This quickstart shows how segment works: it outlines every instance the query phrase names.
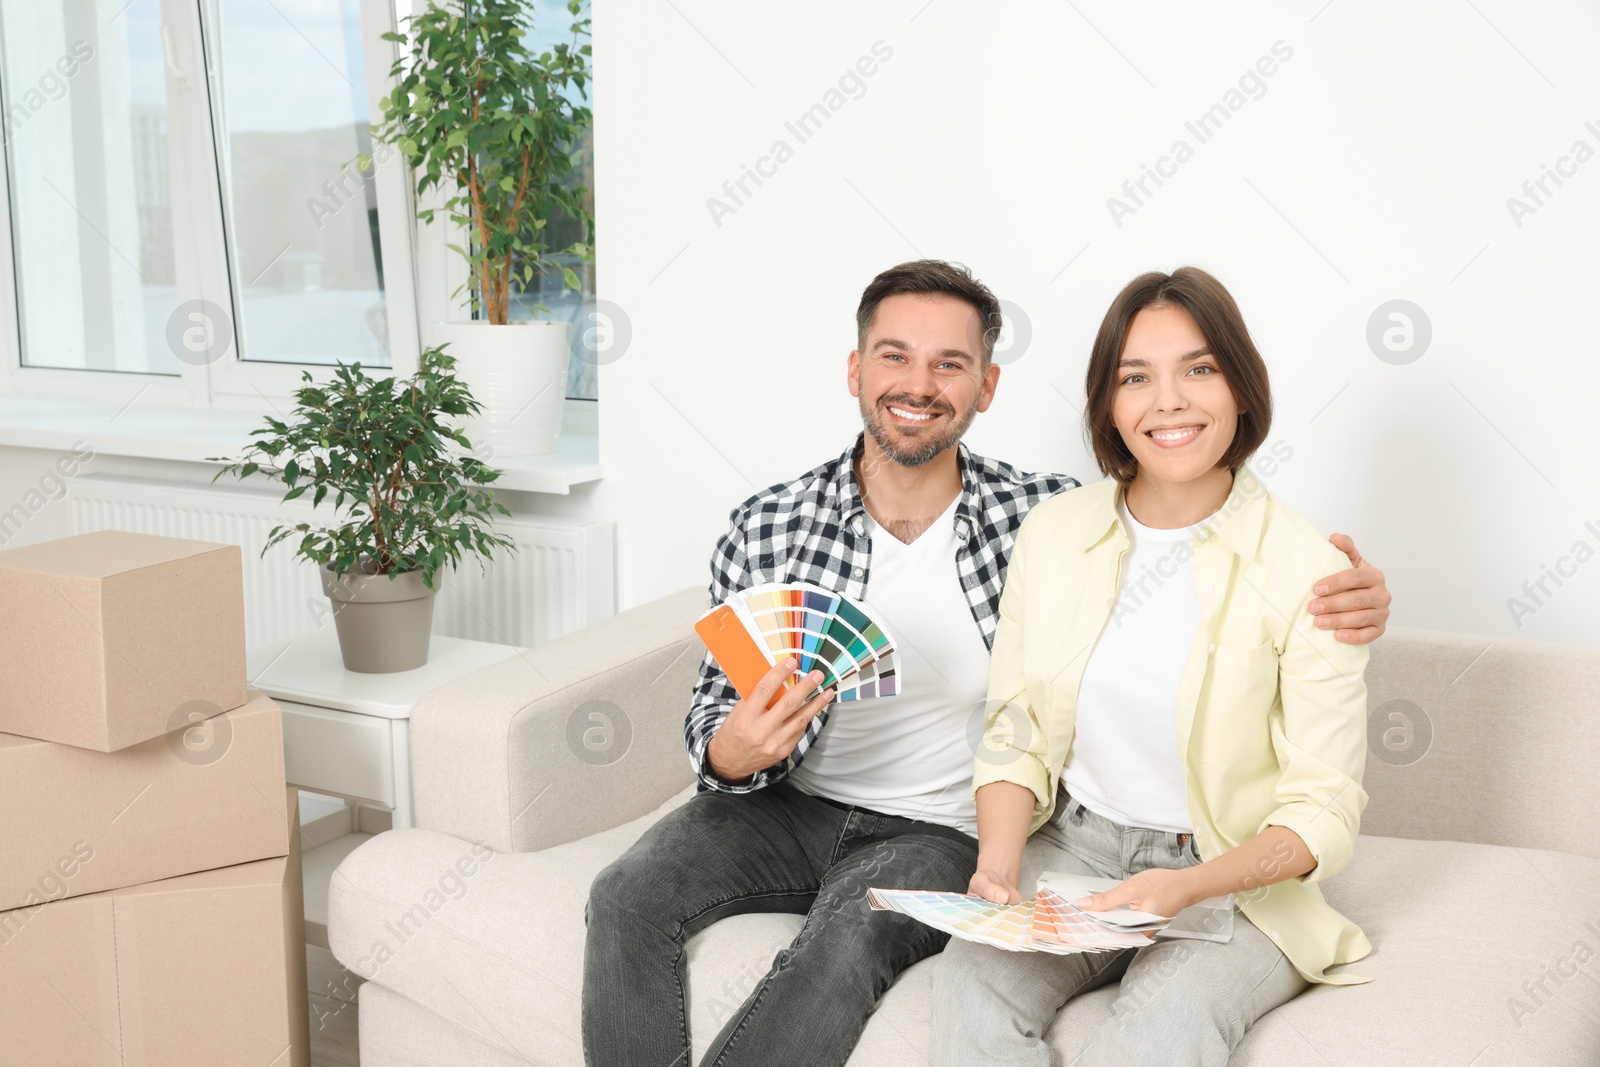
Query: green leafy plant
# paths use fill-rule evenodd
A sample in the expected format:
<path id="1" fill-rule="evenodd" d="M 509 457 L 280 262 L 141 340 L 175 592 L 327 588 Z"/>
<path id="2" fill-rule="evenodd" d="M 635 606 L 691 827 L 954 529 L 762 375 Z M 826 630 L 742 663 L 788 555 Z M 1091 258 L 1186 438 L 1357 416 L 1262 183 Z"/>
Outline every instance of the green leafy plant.
<path id="1" fill-rule="evenodd" d="M 559 268 L 569 289 L 581 287 L 577 273 L 553 257 L 566 254 L 592 260 L 593 219 L 585 201 L 585 189 L 574 181 L 578 148 L 593 112 L 581 103 L 591 79 L 589 33 L 590 20 L 580 17 L 581 0 L 569 0 L 573 41 L 535 55 L 523 44 L 531 9 L 525 0 L 462 0 L 459 14 L 434 5 L 407 19 L 411 48 L 389 70 L 396 87 L 382 102 L 383 123 L 372 125 L 373 138 L 395 146 L 414 173 L 418 196 L 436 185 L 452 193 L 443 204 L 450 220 L 468 227 L 471 250 L 449 245 L 468 261 L 473 281 L 472 306 L 494 324 L 507 323 L 511 280 L 520 271 L 524 284 L 553 265 Z M 586 239 L 556 251 L 547 246 L 546 228 L 559 211 L 580 223 Z M 385 33 L 383 39 L 407 44 L 407 34 Z M 431 223 L 434 209 L 424 209 L 417 217 Z M 371 157 L 362 155 L 357 162 L 365 170 Z"/>
<path id="2" fill-rule="evenodd" d="M 327 384 L 307 384 L 296 391 L 296 404 L 288 420 L 268 417 L 240 458 L 213 457 L 227 464 L 213 477 L 263 475 L 286 485 L 285 503 L 311 492 L 314 507 L 332 495 L 338 523 L 329 527 L 302 523 L 274 527 L 263 550 L 301 534 L 295 554 L 340 574 L 396 574 L 417 569 L 430 589 L 441 566 L 455 566 L 464 554 L 488 560 L 496 548 L 514 549 L 514 542 L 492 532 L 494 513 L 510 515 L 488 487 L 500 474 L 472 455 L 456 455 L 449 442 L 471 449 L 470 440 L 444 418 L 476 414 L 481 406 L 452 372 L 455 360 L 438 346 L 422 352 L 417 373 L 406 379 L 369 376 L 359 364 L 339 364 Z"/>

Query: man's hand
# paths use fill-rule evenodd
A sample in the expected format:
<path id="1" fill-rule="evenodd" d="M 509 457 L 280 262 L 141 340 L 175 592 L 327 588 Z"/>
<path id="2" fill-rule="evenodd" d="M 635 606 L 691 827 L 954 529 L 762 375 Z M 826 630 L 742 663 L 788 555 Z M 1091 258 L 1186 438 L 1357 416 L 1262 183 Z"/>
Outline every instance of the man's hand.
<path id="1" fill-rule="evenodd" d="M 1334 532 L 1328 540 L 1349 557 L 1353 567 L 1317 581 L 1313 591 L 1317 596 L 1309 605 L 1309 610 L 1316 618 L 1316 625 L 1322 629 L 1334 629 L 1337 641 L 1354 644 L 1365 644 L 1376 640 L 1385 630 L 1392 598 L 1387 588 L 1384 574 L 1363 559 L 1350 536 Z"/>
<path id="2" fill-rule="evenodd" d="M 1015 884 L 1015 879 L 1007 877 L 1004 873 L 992 868 L 979 868 L 969 882 L 968 893 L 980 896 L 996 904 L 1012 904 L 1021 903 L 1023 899 Z"/>
<path id="3" fill-rule="evenodd" d="M 772 668 L 760 681 L 750 699 L 741 699 L 722 722 L 708 744 L 706 758 L 712 772 L 726 783 L 735 784 L 789 756 L 812 719 L 828 705 L 834 693 L 830 687 L 807 698 L 823 680 L 823 672 L 815 670 L 796 682 L 777 702 L 767 707 L 773 696 L 798 665 L 794 657 L 788 657 Z"/>

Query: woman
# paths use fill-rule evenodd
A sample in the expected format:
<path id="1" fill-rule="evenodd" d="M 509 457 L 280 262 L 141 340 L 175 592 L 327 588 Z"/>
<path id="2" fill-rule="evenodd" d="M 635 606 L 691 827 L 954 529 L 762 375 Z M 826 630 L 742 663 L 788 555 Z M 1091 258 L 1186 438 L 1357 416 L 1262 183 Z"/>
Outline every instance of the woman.
<path id="1" fill-rule="evenodd" d="M 1050 1064 L 1044 1032 L 1069 998 L 1121 977 L 1112 1016 L 1086 1037 L 1079 1065 L 1224 1064 L 1253 1021 L 1314 983 L 1348 984 L 1367 980 L 1326 969 L 1364 957 L 1371 947 L 1359 929 L 1325 903 L 1316 884 L 1347 864 L 1363 807 L 1367 650 L 1308 624 L 1306 589 L 1346 559 L 1317 530 L 1264 489 L 1244 464 L 1269 433 L 1271 406 L 1267 372 L 1232 298 L 1216 279 L 1194 267 L 1137 277 L 1114 301 L 1097 334 L 1087 374 L 1089 437 L 1106 481 L 1051 498 L 1027 515 L 1013 549 L 991 661 L 988 725 L 975 767 L 980 857 L 968 890 L 1000 904 L 1021 902 L 1044 870 L 1123 879 L 1117 887 L 1078 902 L 1091 910 L 1121 905 L 1169 916 L 1205 898 L 1233 892 L 1239 912 L 1227 942 L 1172 939 L 1112 954 L 1013 953 L 957 939 L 943 953 L 934 978 L 933 1064 Z"/>

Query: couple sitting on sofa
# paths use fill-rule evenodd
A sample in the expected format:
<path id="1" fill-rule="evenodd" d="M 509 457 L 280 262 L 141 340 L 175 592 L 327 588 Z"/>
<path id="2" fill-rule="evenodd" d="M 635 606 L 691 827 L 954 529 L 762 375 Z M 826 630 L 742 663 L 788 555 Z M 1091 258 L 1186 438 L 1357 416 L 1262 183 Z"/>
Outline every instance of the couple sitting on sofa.
<path id="1" fill-rule="evenodd" d="M 992 293 L 958 266 L 921 260 L 884 271 L 863 292 L 847 377 L 866 430 L 843 456 L 741 504 L 713 557 L 712 603 L 759 582 L 805 580 L 866 602 L 896 636 L 908 681 L 902 694 L 835 707 L 814 671 L 767 708 L 794 661 L 778 664 L 744 701 L 707 656 L 685 730 L 701 789 L 596 878 L 589 897 L 582 997 L 584 1054 L 591 1067 L 690 1067 L 685 941 L 717 919 L 744 912 L 804 912 L 807 921 L 711 1043 L 704 1064 L 843 1064 L 895 975 L 943 948 L 934 984 L 933 1063 L 1049 1064 L 1044 1030 L 1072 996 L 1120 978 L 1123 992 L 1080 1064 L 1223 1064 L 1254 1020 L 1313 984 L 1363 981 L 1331 970 L 1370 951 L 1362 931 L 1326 904 L 1316 884 L 1348 863 L 1364 802 L 1366 644 L 1383 632 L 1389 599 L 1383 578 L 1341 534 L 1327 540 L 1261 486 L 1245 464 L 1270 430 L 1268 372 L 1228 291 L 1200 269 L 1141 275 L 1120 292 L 1103 320 L 1088 366 L 1085 426 L 1105 481 L 1081 489 L 1071 477 L 1027 474 L 969 452 L 959 438 L 992 399 L 1001 370 L 990 359 L 1000 311 Z M 1173 940 L 1107 954 L 1014 953 L 960 940 L 866 902 L 868 887 L 968 891 L 1000 903 L 1024 900 L 1044 869 L 1121 879 L 1084 907 L 1128 906 L 1169 916 L 1201 899 L 1233 892 L 1241 916 L 1227 942 Z"/>

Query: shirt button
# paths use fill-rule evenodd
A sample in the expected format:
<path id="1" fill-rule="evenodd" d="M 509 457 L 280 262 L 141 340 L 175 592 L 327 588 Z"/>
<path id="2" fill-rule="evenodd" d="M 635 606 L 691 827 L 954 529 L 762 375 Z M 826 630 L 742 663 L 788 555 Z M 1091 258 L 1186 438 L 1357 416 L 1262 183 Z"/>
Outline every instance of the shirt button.
<path id="1" fill-rule="evenodd" d="M 1214 589 L 1214 585 L 1211 583 L 1206 583 L 1203 590 L 1207 593 L 1211 593 Z"/>
<path id="2" fill-rule="evenodd" d="M 1279 930 L 1272 930 L 1270 935 L 1274 940 L 1278 940 L 1281 936 Z"/>
<path id="3" fill-rule="evenodd" d="M 854 577 L 859 578 L 863 576 L 864 572 L 863 568 L 859 567 L 855 567 L 852 572 Z"/>
<path id="4" fill-rule="evenodd" d="M 1214 643 L 1208 644 L 1208 653 L 1214 653 L 1217 647 Z"/>

